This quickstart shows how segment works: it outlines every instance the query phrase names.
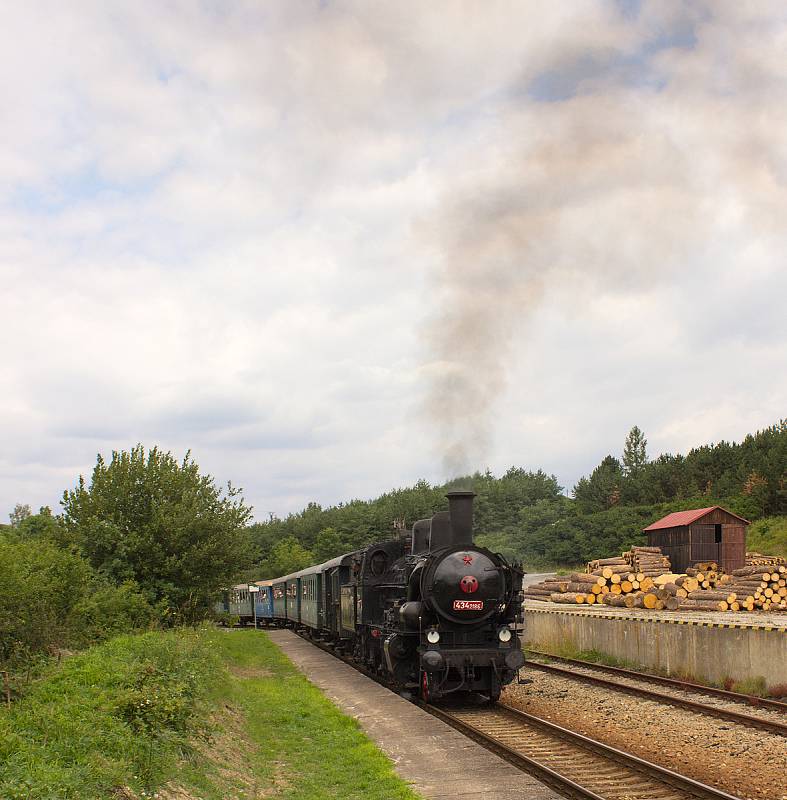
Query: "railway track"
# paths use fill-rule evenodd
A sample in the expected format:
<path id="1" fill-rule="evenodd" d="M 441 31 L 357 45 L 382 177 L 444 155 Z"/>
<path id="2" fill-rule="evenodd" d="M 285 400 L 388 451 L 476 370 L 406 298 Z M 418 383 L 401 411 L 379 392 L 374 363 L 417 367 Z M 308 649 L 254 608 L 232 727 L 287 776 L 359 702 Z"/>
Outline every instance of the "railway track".
<path id="1" fill-rule="evenodd" d="M 739 800 L 734 796 L 584 736 L 502 704 L 490 708 L 440 708 L 429 705 L 423 706 L 431 713 L 528 773 L 532 774 L 562 794 L 574 800 Z"/>
<path id="2" fill-rule="evenodd" d="M 417 701 L 422 708 L 571 800 L 741 800 L 739 798 L 650 762 L 501 703 L 492 707 L 484 706 L 445 708 Z M 382 685 L 386 685 L 377 675 L 325 645 L 308 637 L 303 637 L 312 644 L 361 672 Z"/>
<path id="3" fill-rule="evenodd" d="M 762 709 L 787 715 L 787 704 L 772 700 L 732 692 L 628 670 L 592 664 L 576 660 L 547 656 L 552 659 L 588 670 L 606 673 L 619 679 L 613 680 L 551 664 L 546 664 L 528 659 L 524 666 L 579 681 L 642 697 L 740 724 L 755 727 L 787 737 L 787 722 L 743 712 L 720 706 L 707 704 L 648 688 L 619 682 L 621 678 L 640 681 L 660 686 L 705 694 L 727 701 L 755 706 Z"/>

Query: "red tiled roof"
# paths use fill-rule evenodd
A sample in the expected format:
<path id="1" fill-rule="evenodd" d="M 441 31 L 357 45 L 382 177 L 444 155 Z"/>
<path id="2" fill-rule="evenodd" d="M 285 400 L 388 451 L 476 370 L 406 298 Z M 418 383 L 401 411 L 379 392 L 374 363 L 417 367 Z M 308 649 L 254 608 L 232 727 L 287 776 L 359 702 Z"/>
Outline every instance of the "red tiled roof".
<path id="1" fill-rule="evenodd" d="M 713 511 L 719 509 L 749 525 L 748 521 L 718 506 L 678 512 L 673 512 L 642 530 L 647 531 L 656 530 L 689 525 Z"/>

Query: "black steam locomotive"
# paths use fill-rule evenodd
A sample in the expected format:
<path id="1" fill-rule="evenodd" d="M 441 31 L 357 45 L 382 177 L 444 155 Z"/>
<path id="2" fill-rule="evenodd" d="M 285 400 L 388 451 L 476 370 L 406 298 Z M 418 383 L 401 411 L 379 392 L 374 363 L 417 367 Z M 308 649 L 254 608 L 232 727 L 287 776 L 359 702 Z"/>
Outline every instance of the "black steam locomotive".
<path id="1" fill-rule="evenodd" d="M 251 603 L 257 621 L 295 627 L 345 653 L 359 663 L 381 675 L 398 690 L 413 693 L 431 701 L 456 692 L 474 692 L 496 703 L 502 687 L 511 682 L 524 662 L 520 641 L 510 625 L 521 618 L 522 568 L 508 563 L 502 556 L 473 544 L 473 492 L 449 492 L 449 510 L 415 523 L 412 531 L 288 576 L 254 584 L 260 591 L 248 594 L 249 585 L 236 587 L 236 595 Z"/>

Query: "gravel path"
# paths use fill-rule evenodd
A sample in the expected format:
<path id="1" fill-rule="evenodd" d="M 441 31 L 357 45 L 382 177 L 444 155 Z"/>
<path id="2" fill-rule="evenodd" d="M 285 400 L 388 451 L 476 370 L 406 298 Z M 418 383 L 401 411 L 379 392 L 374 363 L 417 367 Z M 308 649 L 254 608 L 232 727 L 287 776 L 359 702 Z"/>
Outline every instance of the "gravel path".
<path id="1" fill-rule="evenodd" d="M 505 703 L 714 786 L 746 800 L 787 800 L 787 738 L 740 724 L 712 718 L 703 714 L 620 693 L 612 689 L 592 686 L 578 681 L 525 668 L 521 673 L 534 681 L 529 685 L 514 685 L 505 689 L 502 698 Z"/>

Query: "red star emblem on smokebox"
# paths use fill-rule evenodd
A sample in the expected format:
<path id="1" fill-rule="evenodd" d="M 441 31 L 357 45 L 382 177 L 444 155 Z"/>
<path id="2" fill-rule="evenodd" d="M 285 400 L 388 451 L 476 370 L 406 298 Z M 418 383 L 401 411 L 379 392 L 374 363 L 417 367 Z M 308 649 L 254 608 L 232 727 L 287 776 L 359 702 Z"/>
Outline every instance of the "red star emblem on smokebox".
<path id="1" fill-rule="evenodd" d="M 472 556 L 468 555 L 463 556 L 463 561 L 465 565 L 469 565 L 471 564 L 473 560 Z"/>

